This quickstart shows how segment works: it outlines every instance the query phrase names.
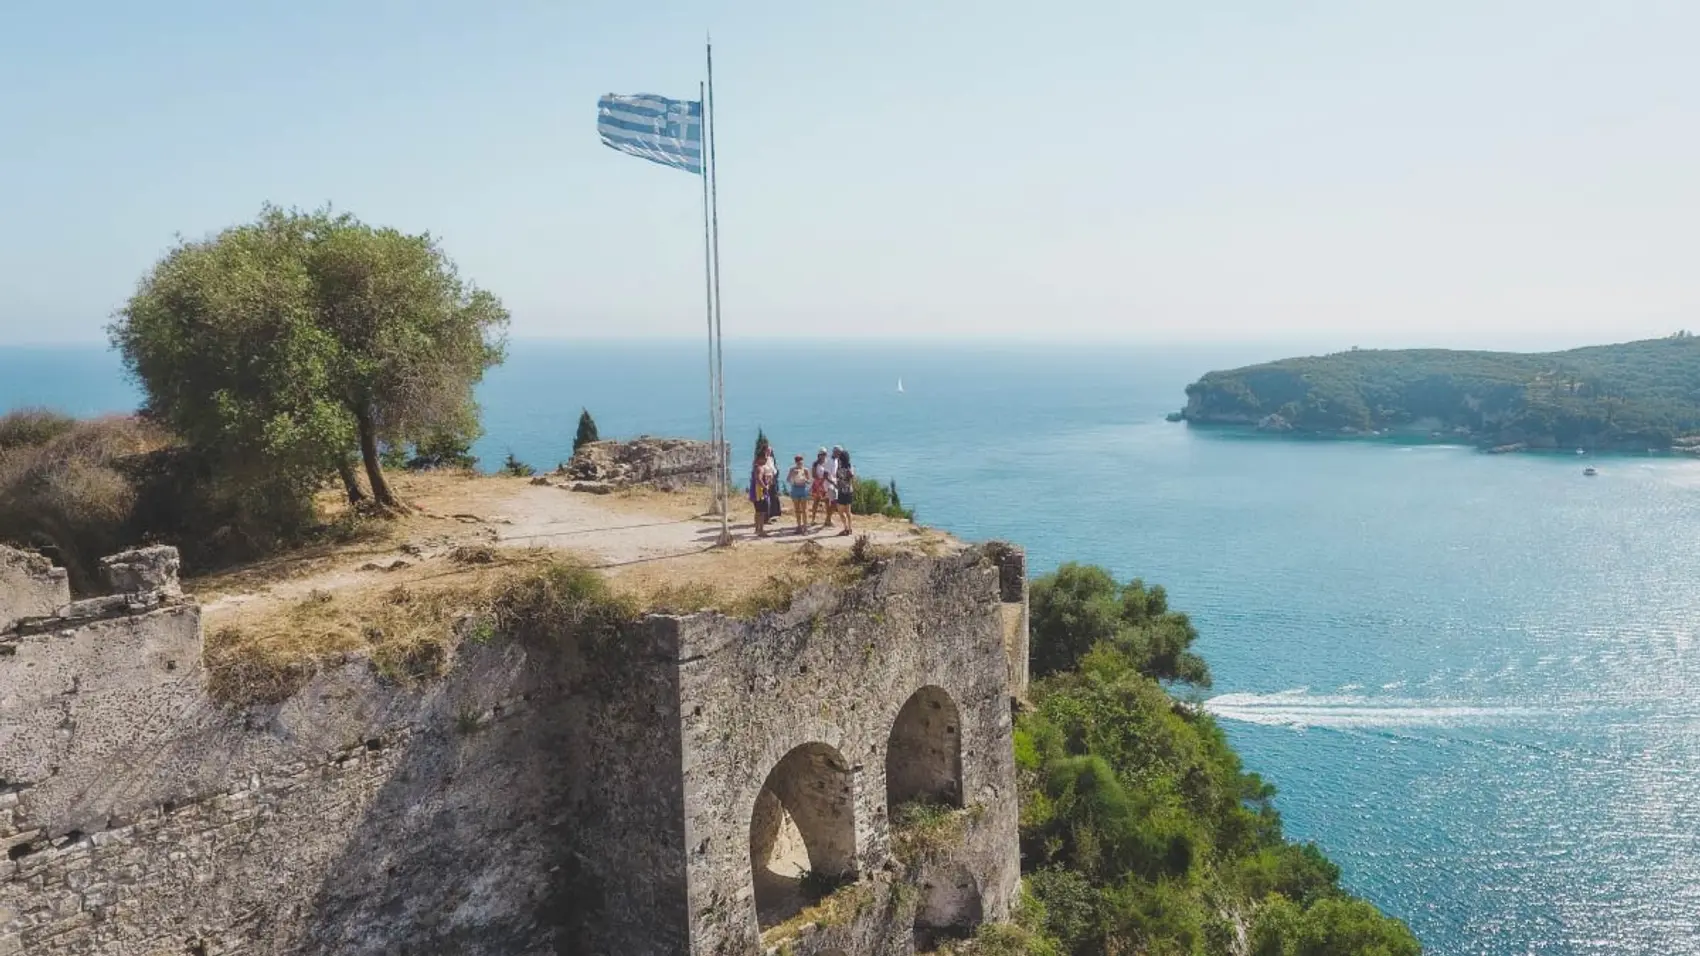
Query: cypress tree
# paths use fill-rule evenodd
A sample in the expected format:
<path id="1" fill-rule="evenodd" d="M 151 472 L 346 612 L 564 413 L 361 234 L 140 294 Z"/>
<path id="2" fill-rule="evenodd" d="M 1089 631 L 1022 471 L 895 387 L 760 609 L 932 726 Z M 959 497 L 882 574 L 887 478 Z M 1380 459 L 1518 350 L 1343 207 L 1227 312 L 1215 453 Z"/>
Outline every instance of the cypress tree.
<path id="1" fill-rule="evenodd" d="M 587 409 L 582 409 L 573 445 L 573 450 L 575 454 L 583 444 L 599 441 L 597 426 Z"/>

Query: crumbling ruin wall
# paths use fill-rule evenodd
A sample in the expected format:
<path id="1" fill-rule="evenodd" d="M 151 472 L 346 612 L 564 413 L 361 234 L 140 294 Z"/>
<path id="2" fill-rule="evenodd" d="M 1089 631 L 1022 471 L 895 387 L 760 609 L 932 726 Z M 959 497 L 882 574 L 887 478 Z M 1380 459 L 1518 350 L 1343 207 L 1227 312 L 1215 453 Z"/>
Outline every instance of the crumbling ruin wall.
<path id="1" fill-rule="evenodd" d="M 45 557 L 0 545 L 0 632 L 7 630 L 20 619 L 50 615 L 71 602 L 67 571 L 55 567 Z"/>
<path id="2" fill-rule="evenodd" d="M 563 706 L 583 693 L 610 694 L 602 675 L 591 678 L 551 639 L 467 642 L 444 680 L 410 688 L 385 680 L 363 659 L 327 668 L 286 702 L 231 709 L 208 697 L 201 672 L 198 608 L 183 601 L 120 593 L 99 607 L 0 633 L 0 954 L 268 954 L 429 952 L 483 954 L 572 953 L 578 915 L 559 874 L 574 857 L 576 818 L 586 795 L 575 783 L 596 760 L 587 750 L 587 726 Z"/>
<path id="3" fill-rule="evenodd" d="M 695 486 L 712 486 L 715 476 L 714 444 L 700 440 L 643 436 L 629 441 L 611 440 L 587 443 L 579 448 L 571 459 L 560 467 L 557 474 L 585 485 L 584 490 L 597 490 L 597 486 L 612 488 L 643 486 L 668 491 L 676 491 Z"/>
<path id="4" fill-rule="evenodd" d="M 927 920 L 958 928 L 1006 914 L 1018 881 L 1017 818 L 999 559 L 977 550 L 942 558 L 899 557 L 848 588 L 820 584 L 783 612 L 750 623 L 708 614 L 657 617 L 586 633 L 528 632 L 461 642 L 444 678 L 398 685 L 358 657 L 325 668 L 282 703 L 233 707 L 209 696 L 201 660 L 199 609 L 180 595 L 170 549 L 144 549 L 107 562 L 107 582 L 119 590 L 0 631 L 0 954 L 445 954 L 670 956 L 760 953 L 752 845 L 791 860 L 793 871 L 830 869 L 868 899 L 851 920 L 794 936 L 791 952 L 909 955 Z M 891 855 L 886 761 L 916 761 L 891 775 L 900 791 L 956 804 L 969 822 L 958 845 L 928 863 L 906 866 Z M 765 789 L 775 806 L 756 812 Z"/>
<path id="5" fill-rule="evenodd" d="M 704 615 L 679 621 L 689 877 L 695 954 L 754 953 L 760 931 L 781 928 L 797 908 L 784 894 L 800 889 L 763 863 L 772 824 L 759 809 L 773 793 L 807 850 L 805 868 L 827 878 L 858 881 L 850 891 L 869 895 L 855 918 L 835 927 L 802 927 L 806 935 L 787 941 L 799 956 L 841 948 L 847 952 L 909 954 L 930 892 L 946 879 L 961 883 L 974 908 L 956 913 L 967 924 L 1006 916 L 1019 882 L 1018 807 L 1011 735 L 1012 718 L 998 566 L 985 552 L 974 550 L 945 558 L 899 557 L 850 588 L 819 586 L 800 595 L 788 611 L 750 623 Z M 967 820 L 959 845 L 927 872 L 907 872 L 891 853 L 891 812 L 910 798 L 960 807 Z M 893 895 L 892 885 L 907 882 L 912 892 Z"/>

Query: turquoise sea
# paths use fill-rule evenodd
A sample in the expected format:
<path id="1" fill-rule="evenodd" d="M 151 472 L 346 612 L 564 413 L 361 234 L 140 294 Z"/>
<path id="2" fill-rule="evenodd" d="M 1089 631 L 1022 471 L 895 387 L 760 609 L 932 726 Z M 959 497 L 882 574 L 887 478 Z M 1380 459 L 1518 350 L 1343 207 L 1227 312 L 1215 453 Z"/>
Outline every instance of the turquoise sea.
<path id="1" fill-rule="evenodd" d="M 790 345 L 728 343 L 728 423 L 741 450 L 761 425 L 783 453 L 844 443 L 864 475 L 894 478 L 922 519 L 971 538 L 1003 537 L 1027 545 L 1036 573 L 1068 559 L 1093 562 L 1167 586 L 1174 605 L 1193 614 L 1216 679 L 1209 702 L 1248 764 L 1275 782 L 1290 835 L 1319 842 L 1343 868 L 1348 886 L 1410 923 L 1433 954 L 1700 954 L 1700 462 L 1664 458 L 1484 455 L 1457 447 L 1266 439 L 1163 422 L 1202 371 L 1277 356 L 1271 349 L 1156 350 L 922 345 Z M 476 451 L 491 465 L 509 452 L 544 467 L 566 456 L 580 406 L 590 408 L 606 436 L 707 433 L 705 367 L 700 345 L 519 343 L 481 390 L 488 433 Z M 97 349 L 0 349 L 0 407 L 47 403 L 85 414 L 134 404 L 111 356 Z"/>

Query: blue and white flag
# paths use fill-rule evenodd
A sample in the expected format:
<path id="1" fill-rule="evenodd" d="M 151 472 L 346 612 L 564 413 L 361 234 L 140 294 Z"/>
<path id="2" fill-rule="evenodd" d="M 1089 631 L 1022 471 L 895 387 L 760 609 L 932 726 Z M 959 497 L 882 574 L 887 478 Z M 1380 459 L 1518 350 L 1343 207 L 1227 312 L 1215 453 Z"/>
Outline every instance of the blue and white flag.
<path id="1" fill-rule="evenodd" d="M 700 101 L 680 101 L 649 94 L 629 95 L 608 94 L 601 97 L 598 104 L 598 131 L 602 142 L 613 149 L 657 163 L 700 175 L 703 169 L 702 105 Z"/>

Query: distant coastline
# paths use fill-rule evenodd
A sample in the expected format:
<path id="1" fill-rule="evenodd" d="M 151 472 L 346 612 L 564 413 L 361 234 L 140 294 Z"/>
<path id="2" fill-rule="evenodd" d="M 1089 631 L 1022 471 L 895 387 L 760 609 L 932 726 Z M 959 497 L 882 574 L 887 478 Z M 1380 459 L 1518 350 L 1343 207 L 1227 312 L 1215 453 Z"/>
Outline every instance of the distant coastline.
<path id="1" fill-rule="evenodd" d="M 1293 358 L 1207 374 L 1186 388 L 1187 404 L 1169 420 L 1298 437 L 1459 444 L 1499 453 L 1537 451 L 1700 454 L 1700 339 L 1684 331 L 1667 338 L 1546 353 L 1520 353 L 1437 350 L 1353 350 L 1324 356 Z"/>

